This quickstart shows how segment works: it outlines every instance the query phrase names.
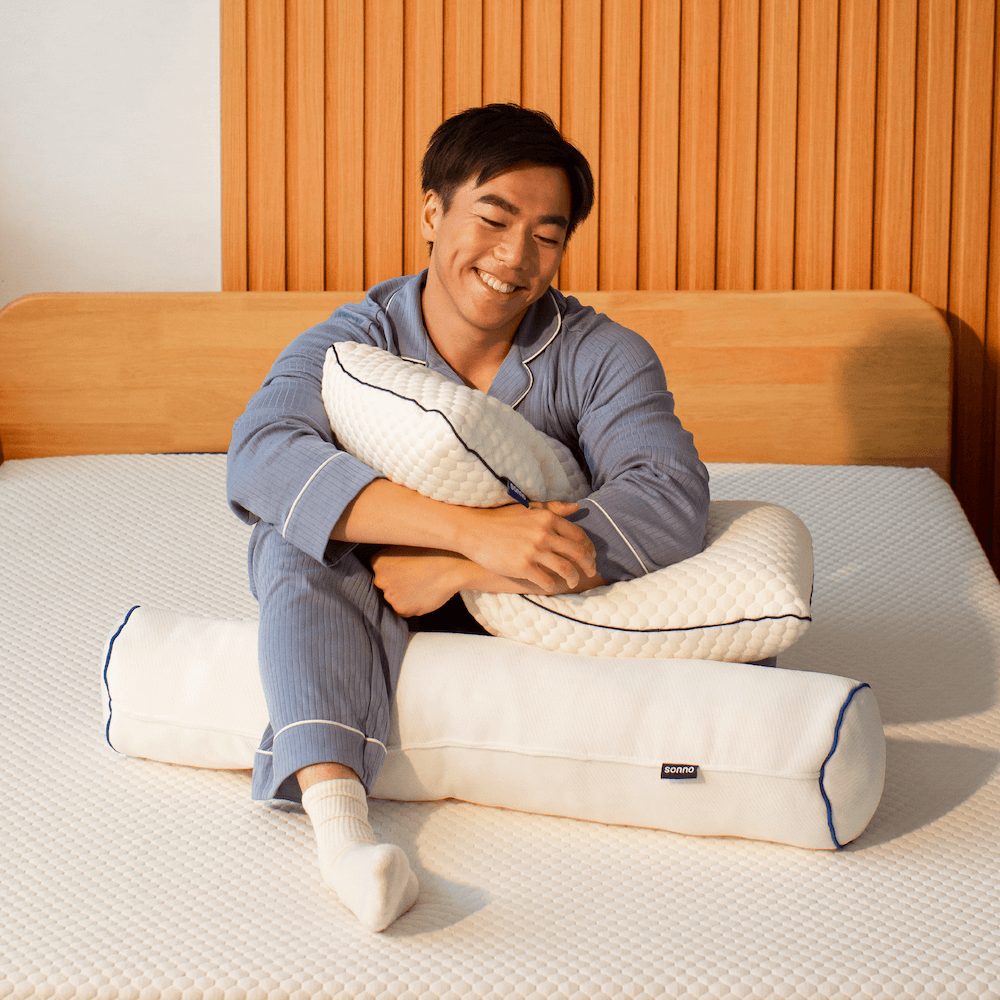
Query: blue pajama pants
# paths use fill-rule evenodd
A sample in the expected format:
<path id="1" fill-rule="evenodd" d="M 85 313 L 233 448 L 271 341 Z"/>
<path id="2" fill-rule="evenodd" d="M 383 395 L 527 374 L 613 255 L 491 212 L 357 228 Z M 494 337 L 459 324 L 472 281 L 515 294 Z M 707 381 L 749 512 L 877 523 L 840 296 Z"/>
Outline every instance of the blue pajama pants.
<path id="1" fill-rule="evenodd" d="M 392 699 L 410 630 L 476 631 L 485 634 L 464 609 L 407 620 L 395 613 L 375 586 L 368 560 L 377 546 L 356 546 L 331 566 L 322 564 L 288 543 L 274 527 L 259 521 L 251 538 L 249 554 L 250 586 L 260 606 L 258 650 L 261 678 L 270 720 L 255 756 L 251 793 L 254 800 L 302 800 L 295 771 L 314 762 L 339 762 L 352 768 L 370 792 L 385 757 Z"/>

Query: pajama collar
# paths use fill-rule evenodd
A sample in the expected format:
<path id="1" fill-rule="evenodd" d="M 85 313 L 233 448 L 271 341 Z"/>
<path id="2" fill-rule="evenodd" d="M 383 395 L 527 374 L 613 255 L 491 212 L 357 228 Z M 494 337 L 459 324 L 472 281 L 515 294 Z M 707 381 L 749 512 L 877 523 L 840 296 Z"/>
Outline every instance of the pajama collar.
<path id="1" fill-rule="evenodd" d="M 562 326 L 563 296 L 551 289 L 529 308 L 517 330 L 514 340 L 489 389 L 489 394 L 514 407 L 523 400 L 532 387 L 534 380 L 529 364 L 554 341 Z M 390 280 L 372 288 L 368 295 L 382 306 L 400 357 L 425 366 L 456 382 L 461 382 L 460 378 L 438 353 L 425 329 L 420 302 L 420 295 L 426 275 L 424 271 L 417 275 Z"/>

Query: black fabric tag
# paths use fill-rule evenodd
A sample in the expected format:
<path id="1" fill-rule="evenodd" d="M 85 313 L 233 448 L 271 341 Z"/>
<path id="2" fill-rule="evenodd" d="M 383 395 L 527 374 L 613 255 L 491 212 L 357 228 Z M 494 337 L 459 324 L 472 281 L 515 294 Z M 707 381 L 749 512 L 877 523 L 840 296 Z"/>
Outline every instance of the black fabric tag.
<path id="1" fill-rule="evenodd" d="M 681 780 L 698 779 L 699 766 L 691 764 L 662 763 L 661 768 L 661 779 Z"/>
<path id="2" fill-rule="evenodd" d="M 510 480 L 505 477 L 503 481 L 507 489 L 508 493 L 512 498 L 525 507 L 529 507 L 529 500 L 526 494 Z"/>

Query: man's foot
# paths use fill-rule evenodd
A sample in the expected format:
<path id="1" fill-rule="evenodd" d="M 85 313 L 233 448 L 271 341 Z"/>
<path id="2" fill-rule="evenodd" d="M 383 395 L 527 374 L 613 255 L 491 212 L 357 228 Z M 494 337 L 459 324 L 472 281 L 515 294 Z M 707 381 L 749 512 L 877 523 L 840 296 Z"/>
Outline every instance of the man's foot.
<path id="1" fill-rule="evenodd" d="M 404 852 L 396 845 L 378 843 L 368 821 L 367 799 L 361 782 L 347 779 L 332 779 L 311 784 L 303 793 L 302 803 L 313 824 L 316 837 L 321 872 L 326 883 L 369 930 L 382 931 L 413 905 L 417 897 L 418 883 Z"/>

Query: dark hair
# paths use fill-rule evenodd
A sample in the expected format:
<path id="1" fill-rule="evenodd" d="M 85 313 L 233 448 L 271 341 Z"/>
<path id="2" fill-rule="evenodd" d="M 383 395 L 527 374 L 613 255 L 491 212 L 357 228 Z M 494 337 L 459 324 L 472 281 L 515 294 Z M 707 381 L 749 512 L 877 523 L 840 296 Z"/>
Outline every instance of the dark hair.
<path id="1" fill-rule="evenodd" d="M 433 132 L 422 162 L 422 192 L 435 191 L 440 198 L 446 212 L 455 190 L 475 174 L 477 187 L 521 163 L 560 167 L 568 177 L 571 194 L 571 211 L 567 239 L 590 212 L 594 198 L 594 181 L 588 162 L 581 152 L 561 135 L 548 115 L 512 103 L 470 108 L 447 119 Z"/>

